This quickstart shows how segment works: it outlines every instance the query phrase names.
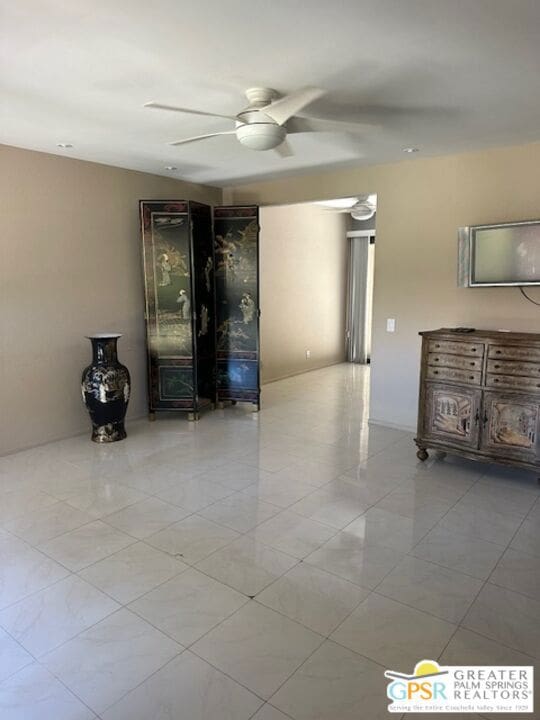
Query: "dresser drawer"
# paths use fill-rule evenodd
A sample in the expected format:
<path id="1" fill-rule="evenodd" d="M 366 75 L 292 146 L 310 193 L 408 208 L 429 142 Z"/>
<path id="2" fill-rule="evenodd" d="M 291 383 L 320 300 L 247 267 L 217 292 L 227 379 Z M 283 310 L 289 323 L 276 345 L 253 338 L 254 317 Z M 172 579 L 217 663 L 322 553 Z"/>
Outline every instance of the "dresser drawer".
<path id="1" fill-rule="evenodd" d="M 501 360 L 488 360 L 488 372 L 498 374 L 527 376 L 531 378 L 540 378 L 540 363 L 525 362 Z"/>
<path id="2" fill-rule="evenodd" d="M 428 353 L 428 365 L 435 367 L 444 367 L 468 370 L 482 370 L 482 365 L 483 361 L 481 357 L 478 357 L 455 355 L 443 353 Z"/>
<path id="3" fill-rule="evenodd" d="M 482 375 L 481 371 L 473 371 L 443 367 L 438 367 L 428 366 L 426 372 L 427 379 L 432 380 L 445 380 L 474 385 L 480 385 Z"/>
<path id="4" fill-rule="evenodd" d="M 540 362 L 540 347 L 501 345 L 490 345 L 488 351 L 488 358 L 501 359 L 532 361 Z"/>
<path id="5" fill-rule="evenodd" d="M 428 343 L 428 352 L 433 353 L 445 353 L 456 355 L 475 357 L 483 357 L 484 345 L 481 343 L 476 343 L 458 342 L 442 340 L 430 340 Z"/>
<path id="6" fill-rule="evenodd" d="M 535 378 L 519 376 L 491 374 L 488 374 L 486 380 L 486 385 L 491 388 L 499 388 L 521 390 L 532 392 L 540 392 L 540 378 Z"/>

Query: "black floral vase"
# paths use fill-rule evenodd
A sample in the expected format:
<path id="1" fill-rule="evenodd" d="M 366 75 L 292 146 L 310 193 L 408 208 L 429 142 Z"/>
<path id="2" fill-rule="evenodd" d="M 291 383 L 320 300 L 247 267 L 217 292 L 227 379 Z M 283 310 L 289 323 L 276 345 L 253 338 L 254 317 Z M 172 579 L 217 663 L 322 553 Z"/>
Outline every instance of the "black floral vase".
<path id="1" fill-rule="evenodd" d="M 93 357 L 92 362 L 82 373 L 82 392 L 83 400 L 89 412 L 92 423 L 92 434 L 91 438 L 94 442 L 103 443 L 115 442 L 124 439 L 126 435 L 124 424 L 130 393 L 130 377 L 128 369 L 118 361 L 117 350 L 117 341 L 121 334 L 96 334 L 88 337 L 92 344 Z"/>

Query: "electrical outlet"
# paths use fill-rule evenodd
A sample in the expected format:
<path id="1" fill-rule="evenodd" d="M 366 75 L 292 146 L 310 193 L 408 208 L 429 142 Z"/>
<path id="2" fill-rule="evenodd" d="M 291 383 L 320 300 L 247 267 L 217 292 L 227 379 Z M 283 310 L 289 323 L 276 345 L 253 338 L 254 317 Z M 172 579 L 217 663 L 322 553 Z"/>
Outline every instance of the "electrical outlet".
<path id="1" fill-rule="evenodd" d="M 311 355 L 311 352 L 308 348 L 306 351 L 306 359 L 310 359 Z"/>
<path id="2" fill-rule="evenodd" d="M 395 332 L 396 322 L 397 321 L 393 318 L 387 318 L 386 324 L 386 328 L 387 332 L 391 333 Z"/>

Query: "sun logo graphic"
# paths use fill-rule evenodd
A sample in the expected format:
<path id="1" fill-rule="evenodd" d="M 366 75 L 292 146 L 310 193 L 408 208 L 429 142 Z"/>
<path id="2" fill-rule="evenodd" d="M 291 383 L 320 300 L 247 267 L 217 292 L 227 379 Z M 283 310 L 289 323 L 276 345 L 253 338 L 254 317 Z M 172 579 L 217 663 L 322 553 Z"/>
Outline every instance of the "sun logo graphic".
<path id="1" fill-rule="evenodd" d="M 409 675 L 389 670 L 385 671 L 385 677 L 391 680 L 387 688 L 387 696 L 392 702 L 388 709 L 394 711 L 392 705 L 406 702 L 422 704 L 426 702 L 434 704 L 447 700 L 445 678 L 448 674 L 447 670 L 442 668 L 436 661 L 424 659 L 416 664 L 413 673 Z"/>
<path id="2" fill-rule="evenodd" d="M 391 701 L 388 706 L 388 711 L 392 713 L 442 713 L 471 714 L 491 712 L 532 713 L 534 706 L 534 666 L 440 666 L 436 661 L 424 659 L 416 664 L 412 675 L 390 670 L 385 671 L 385 676 L 390 681 L 387 688 L 387 696 Z"/>

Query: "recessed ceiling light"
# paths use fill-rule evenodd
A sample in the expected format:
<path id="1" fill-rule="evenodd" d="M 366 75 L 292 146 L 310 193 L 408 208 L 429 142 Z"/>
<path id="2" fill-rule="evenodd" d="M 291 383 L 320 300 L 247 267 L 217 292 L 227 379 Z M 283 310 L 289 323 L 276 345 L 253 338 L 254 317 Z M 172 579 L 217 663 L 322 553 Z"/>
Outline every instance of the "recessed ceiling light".
<path id="1" fill-rule="evenodd" d="M 419 148 L 413 147 L 406 147 L 408 148 L 403 148 L 403 152 L 408 153 L 414 153 L 419 152 Z"/>
<path id="2" fill-rule="evenodd" d="M 57 143 L 57 147 L 64 149 L 68 149 L 73 147 L 73 145 L 69 143 Z"/>
<path id="3" fill-rule="evenodd" d="M 170 171 L 176 171 L 178 168 L 175 166 L 174 166 L 168 165 L 170 166 L 165 166 L 165 170 Z"/>

